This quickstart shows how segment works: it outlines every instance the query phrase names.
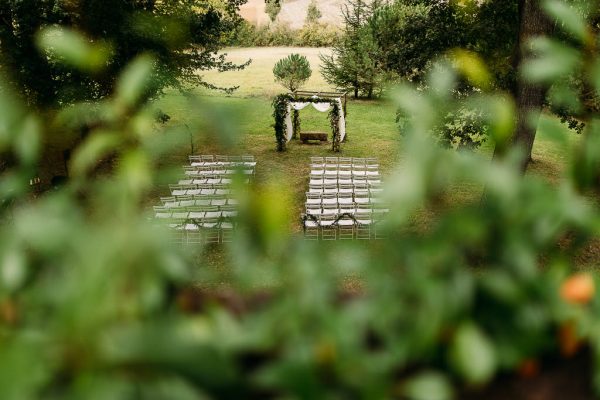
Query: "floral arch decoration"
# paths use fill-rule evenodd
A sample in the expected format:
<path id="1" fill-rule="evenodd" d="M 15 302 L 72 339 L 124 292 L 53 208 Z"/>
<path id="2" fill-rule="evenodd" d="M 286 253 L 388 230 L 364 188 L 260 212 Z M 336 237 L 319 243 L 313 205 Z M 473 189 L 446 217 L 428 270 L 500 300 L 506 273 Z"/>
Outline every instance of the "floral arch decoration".
<path id="1" fill-rule="evenodd" d="M 276 97 L 273 102 L 273 116 L 275 121 L 274 126 L 278 151 L 285 151 L 288 143 L 291 139 L 296 138 L 300 128 L 300 124 L 299 111 L 309 105 L 321 112 L 329 111 L 329 116 L 332 133 L 332 150 L 336 152 L 340 152 L 340 143 L 346 140 L 346 128 L 345 124 L 346 104 L 346 93 L 342 92 L 325 92 L 303 91 L 298 91 L 291 93 L 281 94 Z"/>

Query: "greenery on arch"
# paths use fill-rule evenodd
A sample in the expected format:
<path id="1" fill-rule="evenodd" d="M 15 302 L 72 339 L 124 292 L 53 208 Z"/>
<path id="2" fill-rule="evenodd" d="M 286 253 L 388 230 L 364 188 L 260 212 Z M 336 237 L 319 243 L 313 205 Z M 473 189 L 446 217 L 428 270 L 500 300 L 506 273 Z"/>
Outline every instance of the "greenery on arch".
<path id="1" fill-rule="evenodd" d="M 287 128 L 286 119 L 287 107 L 290 102 L 330 103 L 331 109 L 328 114 L 332 132 L 332 150 L 338 153 L 341 149 L 341 137 L 338 123 L 339 119 L 343 112 L 340 102 L 337 98 L 326 98 L 318 96 L 295 96 L 289 93 L 277 95 L 273 101 L 273 108 L 274 128 L 277 145 L 277 151 L 286 151 L 286 134 Z M 294 136 L 300 129 L 300 120 L 299 116 L 294 116 L 292 120 L 294 132 Z"/>

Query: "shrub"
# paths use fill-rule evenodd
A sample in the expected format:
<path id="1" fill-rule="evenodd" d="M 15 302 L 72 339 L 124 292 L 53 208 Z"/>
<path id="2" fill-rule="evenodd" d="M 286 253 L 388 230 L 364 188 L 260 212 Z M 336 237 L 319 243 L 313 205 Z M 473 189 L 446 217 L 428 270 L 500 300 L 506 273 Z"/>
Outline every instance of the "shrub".
<path id="1" fill-rule="evenodd" d="M 444 119 L 442 126 L 436 132 L 440 144 L 446 147 L 453 148 L 458 150 L 465 149 L 473 149 L 477 148 L 487 140 L 488 126 L 484 123 L 481 111 L 463 106 L 454 111 L 448 113 Z"/>
<path id="2" fill-rule="evenodd" d="M 331 47 L 339 40 L 340 32 L 337 28 L 328 24 L 315 23 L 311 24 L 306 24 L 297 32 L 295 45 L 306 47 Z"/>
<path id="3" fill-rule="evenodd" d="M 245 21 L 228 37 L 228 45 L 232 46 L 247 47 L 289 46 L 312 47 L 330 47 L 339 41 L 340 34 L 339 29 L 331 25 L 321 23 L 307 24 L 298 30 L 291 29 L 288 25 L 282 24 L 265 25 L 257 27 Z"/>

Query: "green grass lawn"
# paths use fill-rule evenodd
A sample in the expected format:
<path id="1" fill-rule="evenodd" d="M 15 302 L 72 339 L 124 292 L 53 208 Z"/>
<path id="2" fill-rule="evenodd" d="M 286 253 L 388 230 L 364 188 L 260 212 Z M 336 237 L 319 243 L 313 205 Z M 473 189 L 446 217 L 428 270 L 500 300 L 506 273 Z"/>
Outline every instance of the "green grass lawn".
<path id="1" fill-rule="evenodd" d="M 224 149 L 212 134 L 214 129 L 209 120 L 200 132 L 194 132 L 194 145 L 196 154 L 253 154 L 257 160 L 257 181 L 274 183 L 286 193 L 286 197 L 291 199 L 289 228 L 290 232 L 299 232 L 301 228 L 299 220 L 308 186 L 309 156 L 332 156 L 331 143 L 303 145 L 296 141 L 290 143 L 286 152 L 280 153 L 275 150 L 275 143 L 271 102 L 274 95 L 285 91 L 273 81 L 271 70 L 276 61 L 292 52 L 306 54 L 314 73 L 305 89 L 331 90 L 320 76 L 318 54 L 330 51 L 326 49 L 271 48 L 228 49 L 230 61 L 241 62 L 252 57 L 253 64 L 244 71 L 222 73 L 212 72 L 203 75 L 209 82 L 222 86 L 241 86 L 231 97 L 215 91 L 199 90 L 204 107 L 215 110 L 239 131 L 238 142 L 233 148 Z M 402 142 L 402 138 L 395 123 L 395 106 L 388 101 L 382 100 L 370 101 L 349 99 L 346 119 L 348 140 L 343 146 L 340 155 L 358 157 L 376 157 L 380 160 L 381 170 L 385 177 L 398 164 Z M 538 174 L 552 182 L 558 181 L 565 168 L 562 146 L 549 139 L 546 133 L 539 131 L 533 153 L 534 160 L 529 173 Z M 159 107 L 172 116 L 170 124 L 184 124 L 190 114 L 179 93 L 170 93 L 159 102 Z M 302 129 L 330 131 L 327 113 L 320 113 L 310 107 L 300 111 Z M 465 184 L 450 195 L 449 202 L 478 201 L 483 188 Z M 180 165 L 186 162 L 189 146 L 167 159 L 165 164 Z M 492 152 L 491 145 L 486 144 L 479 151 L 491 156 Z M 575 142 L 579 138 L 574 134 L 570 141 Z M 161 193 L 165 193 L 167 188 L 162 188 Z M 587 264 L 589 259 L 581 262 Z"/>

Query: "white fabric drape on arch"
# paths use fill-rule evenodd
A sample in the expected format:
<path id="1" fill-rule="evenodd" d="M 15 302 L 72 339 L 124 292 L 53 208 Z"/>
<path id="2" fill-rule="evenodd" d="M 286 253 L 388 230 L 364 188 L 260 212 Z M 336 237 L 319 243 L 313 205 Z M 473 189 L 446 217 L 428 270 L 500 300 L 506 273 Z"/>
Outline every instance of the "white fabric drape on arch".
<path id="1" fill-rule="evenodd" d="M 289 142 L 293 135 L 293 127 L 292 123 L 291 112 L 292 108 L 296 110 L 302 110 L 310 104 L 318 111 L 322 112 L 326 112 L 331 108 L 331 104 L 328 102 L 289 102 L 286 109 L 285 124 L 286 122 L 286 141 Z M 342 106 L 341 99 L 337 99 L 340 111 L 340 116 L 338 122 L 338 127 L 340 134 L 340 140 L 343 140 L 345 136 L 345 120 Z"/>

